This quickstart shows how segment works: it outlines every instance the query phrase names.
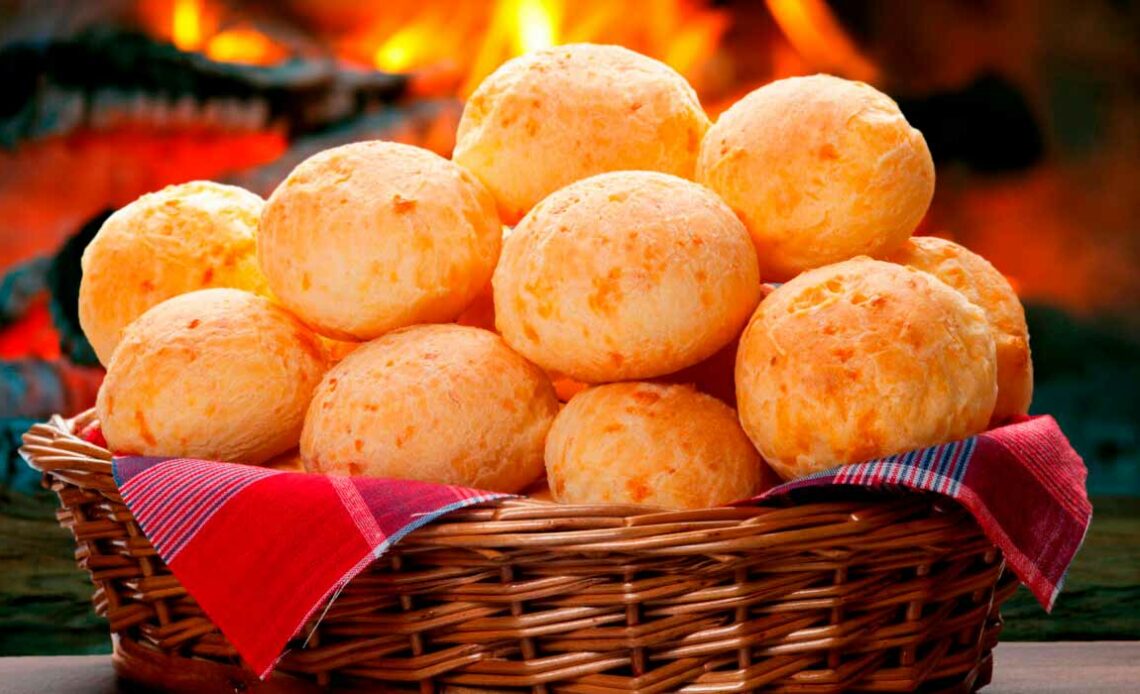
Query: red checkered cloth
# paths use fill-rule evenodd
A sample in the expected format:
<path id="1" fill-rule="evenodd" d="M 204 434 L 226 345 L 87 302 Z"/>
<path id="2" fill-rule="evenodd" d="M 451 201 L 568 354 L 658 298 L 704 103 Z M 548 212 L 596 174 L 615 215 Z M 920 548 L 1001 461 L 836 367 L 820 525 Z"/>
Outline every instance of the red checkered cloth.
<path id="1" fill-rule="evenodd" d="M 465 488 L 402 480 L 334 477 L 188 459 L 126 457 L 114 459 L 115 476 L 123 499 L 173 573 L 256 673 L 267 675 L 292 637 L 345 584 L 409 532 L 451 511 L 504 496 Z M 1080 546 L 1092 516 L 1085 489 L 1086 468 L 1051 417 L 1035 417 L 965 440 L 828 471 L 783 485 L 745 503 L 758 503 L 800 488 L 828 485 L 905 488 L 935 492 L 957 500 L 974 515 L 989 538 L 1003 551 L 1011 568 L 1048 610 L 1053 606 L 1066 570 Z"/>

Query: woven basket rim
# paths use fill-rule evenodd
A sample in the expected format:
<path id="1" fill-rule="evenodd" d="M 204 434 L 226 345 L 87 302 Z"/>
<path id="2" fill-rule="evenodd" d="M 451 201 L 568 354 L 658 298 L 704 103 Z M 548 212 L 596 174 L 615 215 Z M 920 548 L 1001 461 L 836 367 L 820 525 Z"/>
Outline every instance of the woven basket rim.
<path id="1" fill-rule="evenodd" d="M 104 492 L 112 491 L 106 484 L 109 477 L 117 495 L 117 486 L 113 477 L 113 453 L 106 448 L 82 438 L 79 433 L 98 420 L 96 410 L 92 408 L 72 417 L 64 417 L 58 414 L 52 416 L 46 421 L 33 424 L 23 436 L 23 444 L 18 451 L 29 466 L 42 473 L 69 477 L 67 481 L 81 488 Z M 482 502 L 479 506 L 528 505 L 555 506 L 585 515 L 624 513 L 639 515 L 680 512 L 648 505 L 609 503 L 567 504 L 530 498 L 520 493 Z M 697 513 L 712 510 L 733 510 L 734 506 L 721 506 L 708 509 L 693 509 Z"/>
<path id="2" fill-rule="evenodd" d="M 960 526 L 962 536 L 977 535 L 975 525 L 959 526 L 968 516 L 956 502 L 936 495 L 908 490 L 902 493 L 861 496 L 857 488 L 851 500 L 801 500 L 777 499 L 769 503 L 681 510 L 623 504 L 564 504 L 516 496 L 490 500 L 451 513 L 413 531 L 401 541 L 403 547 L 425 546 L 477 550 L 493 550 L 517 547 L 586 550 L 662 555 L 698 554 L 740 549 L 742 541 L 755 549 L 823 542 L 832 537 L 842 545 L 842 537 L 856 538 L 867 528 L 876 528 L 888 545 L 909 546 L 904 530 L 891 533 L 889 519 L 910 517 L 917 506 L 931 506 L 946 532 Z M 111 452 L 77 435 L 97 419 L 93 409 L 71 418 L 57 416 L 34 426 L 25 434 L 21 452 L 31 467 L 71 485 L 100 494 L 114 502 L 123 503 L 113 473 Z"/>
<path id="3" fill-rule="evenodd" d="M 677 511 L 622 505 L 565 505 L 524 498 L 499 499 L 453 512 L 409 533 L 382 560 L 348 584 L 304 643 L 278 663 L 279 671 L 325 685 L 342 676 L 387 685 L 418 683 L 421 693 L 455 685 L 493 693 L 507 684 L 537 693 L 553 691 L 660 694 L 686 682 L 685 691 L 756 691 L 770 683 L 832 693 L 853 684 L 874 691 L 903 691 L 931 681 L 958 678 L 957 693 L 988 680 L 988 654 L 1001 630 L 997 607 L 1015 588 L 999 552 L 960 504 L 933 494 L 910 493 L 778 501 L 770 504 Z M 90 572 L 96 586 L 95 611 L 107 617 L 120 647 L 159 657 L 160 666 L 119 661 L 120 675 L 161 689 L 174 686 L 167 672 L 190 662 L 230 678 L 237 654 L 160 560 L 118 492 L 110 452 L 78 435 L 96 418 L 90 410 L 73 418 L 55 417 L 28 430 L 21 452 L 30 466 L 44 473 L 61 500 L 60 522 L 76 535 L 78 564 Z"/>

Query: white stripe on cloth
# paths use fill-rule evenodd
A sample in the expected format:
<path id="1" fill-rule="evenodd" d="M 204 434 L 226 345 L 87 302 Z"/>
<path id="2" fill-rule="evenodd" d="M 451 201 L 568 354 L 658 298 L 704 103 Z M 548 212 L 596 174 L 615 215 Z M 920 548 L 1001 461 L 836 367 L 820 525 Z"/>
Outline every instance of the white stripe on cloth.
<path id="1" fill-rule="evenodd" d="M 386 536 L 381 529 L 374 516 L 351 478 L 342 476 L 329 476 L 328 478 L 345 508 L 354 522 L 369 547 L 373 549 L 373 554 L 378 557 L 376 549 L 384 543 Z"/>

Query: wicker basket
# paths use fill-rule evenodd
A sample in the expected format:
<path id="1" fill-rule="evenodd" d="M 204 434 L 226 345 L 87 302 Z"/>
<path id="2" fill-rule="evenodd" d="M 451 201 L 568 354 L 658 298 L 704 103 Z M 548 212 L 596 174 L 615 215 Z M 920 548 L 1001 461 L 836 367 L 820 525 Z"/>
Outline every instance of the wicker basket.
<path id="1" fill-rule="evenodd" d="M 314 684 L 432 692 L 565 692 L 582 694 L 692 692 L 972 691 L 987 683 L 1000 623 L 998 607 L 1016 586 L 1000 555 L 968 514 L 952 503 L 923 495 L 839 495 L 798 500 L 794 506 L 667 512 L 608 505 L 566 506 L 527 500 L 502 501 L 456 512 L 411 534 L 340 594 L 306 643 L 295 642 L 270 681 L 260 684 L 156 554 L 118 495 L 107 450 L 83 441 L 73 433 L 93 420 L 91 412 L 72 420 L 57 418 L 30 429 L 22 451 L 61 499 L 60 522 L 75 533 L 78 563 L 93 577 L 95 610 L 109 619 L 120 675 L 171 690 L 305 691 Z"/>

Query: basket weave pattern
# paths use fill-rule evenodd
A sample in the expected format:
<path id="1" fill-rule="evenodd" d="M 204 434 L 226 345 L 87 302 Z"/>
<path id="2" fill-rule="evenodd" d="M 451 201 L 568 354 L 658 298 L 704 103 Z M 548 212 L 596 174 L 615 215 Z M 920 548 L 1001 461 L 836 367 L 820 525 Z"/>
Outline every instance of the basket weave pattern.
<path id="1" fill-rule="evenodd" d="M 305 642 L 296 641 L 277 669 L 319 684 L 376 685 L 419 692 L 478 691 L 598 694 L 625 692 L 805 692 L 942 690 L 968 692 L 988 681 L 989 654 L 1000 630 L 999 605 L 1017 585 L 1003 570 L 1003 559 L 969 516 L 954 504 L 920 495 L 848 499 L 775 507 L 666 512 L 611 505 L 565 506 L 521 499 L 497 502 L 457 512 L 416 531 L 346 587 Z M 96 611 L 108 618 L 118 652 L 150 653 L 188 663 L 238 665 L 237 654 L 168 570 L 122 502 L 111 474 L 110 453 L 73 435 L 94 417 L 89 413 L 71 421 L 58 418 L 33 428 L 25 437 L 24 456 L 44 474 L 61 501 L 60 522 L 76 535 L 78 563 L 92 575 Z"/>

